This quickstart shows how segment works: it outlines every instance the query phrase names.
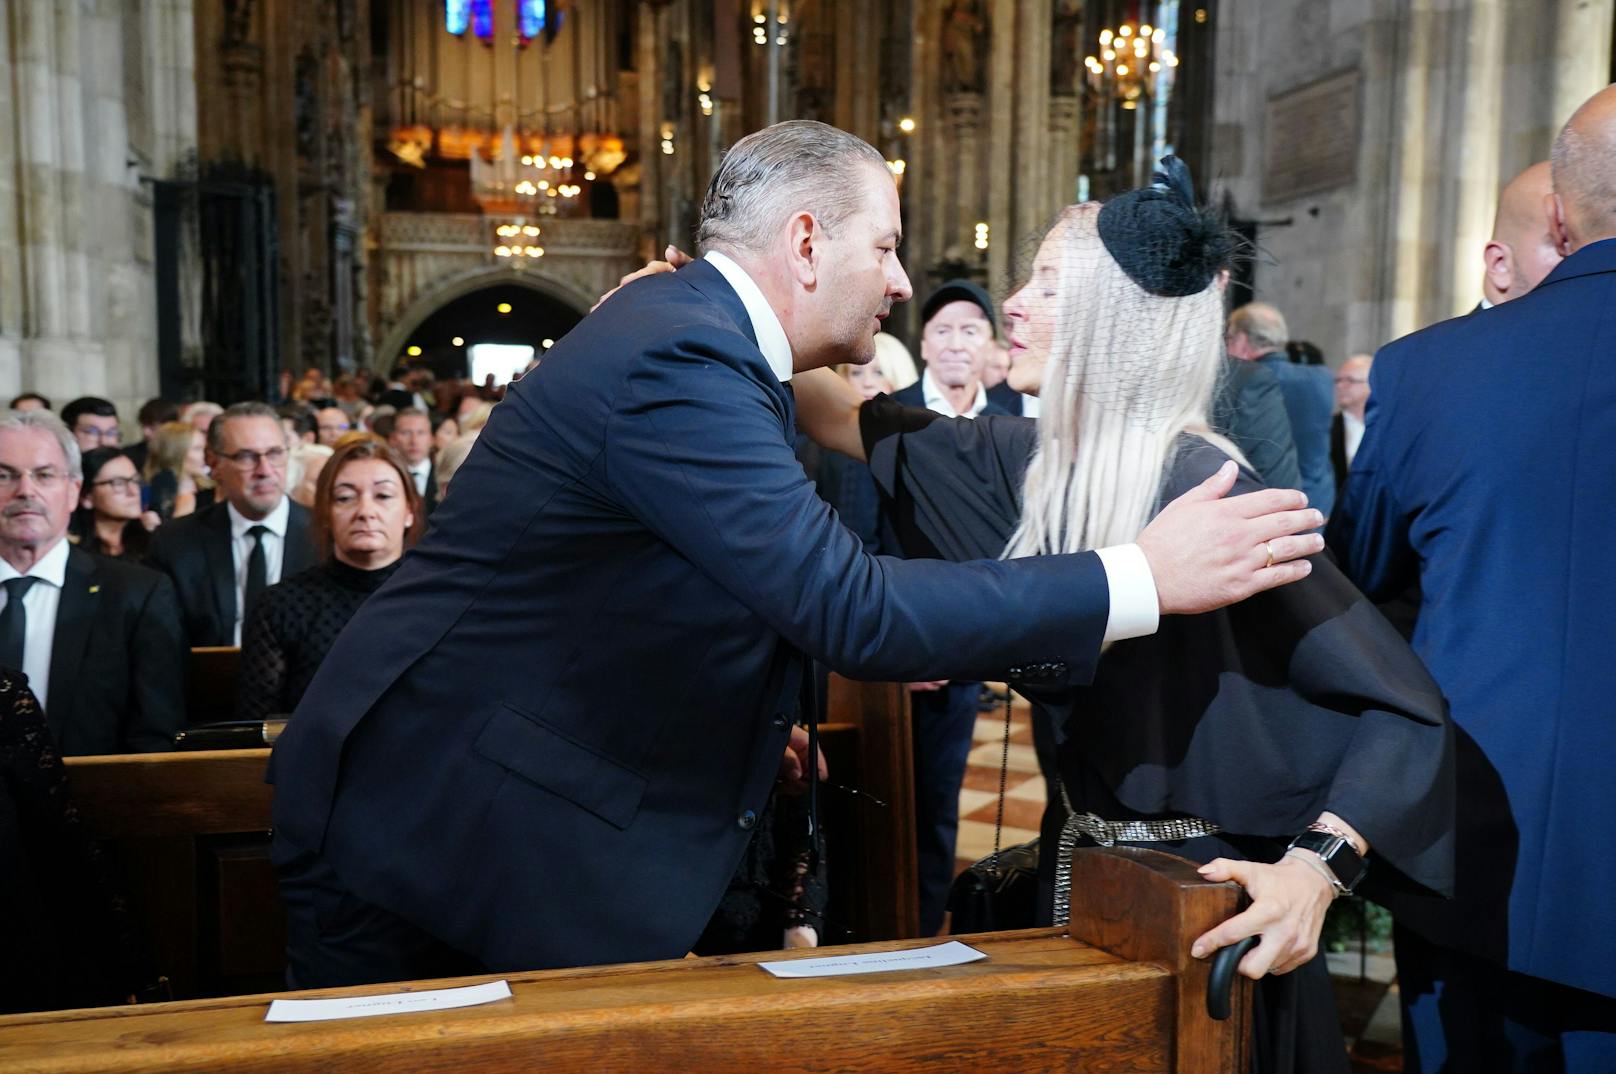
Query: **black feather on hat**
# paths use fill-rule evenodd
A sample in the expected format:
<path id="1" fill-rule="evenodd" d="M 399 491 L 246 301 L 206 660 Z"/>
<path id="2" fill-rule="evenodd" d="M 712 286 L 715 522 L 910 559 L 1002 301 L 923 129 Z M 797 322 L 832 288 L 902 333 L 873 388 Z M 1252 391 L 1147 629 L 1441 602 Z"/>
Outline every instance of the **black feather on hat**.
<path id="1" fill-rule="evenodd" d="M 1236 238 L 1216 215 L 1196 207 L 1190 169 L 1175 156 L 1164 157 L 1153 176 L 1153 185 L 1124 193 L 1104 202 L 1096 223 L 1102 243 L 1124 272 L 1147 292 L 1165 297 L 1181 297 L 1198 293 L 1208 287 L 1218 272 L 1228 265 L 1237 246 Z"/>

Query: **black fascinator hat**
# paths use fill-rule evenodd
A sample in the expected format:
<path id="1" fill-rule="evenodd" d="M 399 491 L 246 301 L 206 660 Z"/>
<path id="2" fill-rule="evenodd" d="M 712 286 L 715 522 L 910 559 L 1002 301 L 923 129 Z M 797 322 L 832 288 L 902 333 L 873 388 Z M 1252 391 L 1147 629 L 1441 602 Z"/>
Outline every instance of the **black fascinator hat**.
<path id="1" fill-rule="evenodd" d="M 1147 292 L 1164 297 L 1182 297 L 1203 292 L 1220 270 L 1229 264 L 1236 248 L 1236 238 L 1217 215 L 1196 207 L 1192 180 L 1187 165 L 1171 154 L 1161 159 L 1150 186 L 1121 194 L 1104 203 L 1097 217 L 1098 234 L 1106 249 L 1126 274 Z"/>

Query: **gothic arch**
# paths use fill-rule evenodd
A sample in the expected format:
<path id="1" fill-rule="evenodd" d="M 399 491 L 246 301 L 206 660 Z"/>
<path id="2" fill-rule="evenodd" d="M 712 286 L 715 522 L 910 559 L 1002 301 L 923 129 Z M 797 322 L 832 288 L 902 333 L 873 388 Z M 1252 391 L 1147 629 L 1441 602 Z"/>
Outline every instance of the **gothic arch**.
<path id="1" fill-rule="evenodd" d="M 514 285 L 539 293 L 573 308 L 582 317 L 600 296 L 583 294 L 576 286 L 531 270 L 520 271 L 500 266 L 492 267 L 480 266 L 443 279 L 408 305 L 384 332 L 381 343 L 373 353 L 373 363 L 379 371 L 386 373 L 398 358 L 412 334 L 434 313 L 456 299 L 493 286 Z"/>

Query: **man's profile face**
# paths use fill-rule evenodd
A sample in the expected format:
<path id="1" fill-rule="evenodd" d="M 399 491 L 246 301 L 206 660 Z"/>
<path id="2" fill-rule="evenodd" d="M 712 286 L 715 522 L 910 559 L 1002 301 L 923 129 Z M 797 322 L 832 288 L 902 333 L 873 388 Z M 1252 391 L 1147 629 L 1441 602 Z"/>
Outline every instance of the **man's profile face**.
<path id="1" fill-rule="evenodd" d="M 980 382 L 987 356 L 987 351 L 993 340 L 992 326 L 979 306 L 967 300 L 948 302 L 937 310 L 922 329 L 921 354 L 932 377 L 941 385 L 952 388 L 972 387 Z"/>
<path id="2" fill-rule="evenodd" d="M 427 459 L 432 447 L 432 437 L 429 418 L 418 414 L 404 414 L 397 417 L 388 443 L 403 456 L 412 467 Z"/>
<path id="3" fill-rule="evenodd" d="M 834 360 L 862 364 L 872 361 L 875 351 L 874 338 L 894 303 L 908 300 L 912 287 L 897 255 L 902 231 L 896 187 L 888 171 L 872 164 L 861 167 L 858 174 L 864 195 L 864 206 L 845 220 L 823 246 L 819 276 L 821 295 L 817 307 L 823 314 L 827 345 L 838 352 Z"/>
<path id="4" fill-rule="evenodd" d="M 245 416 L 228 419 L 219 431 L 218 452 L 209 459 L 212 473 L 225 499 L 243 515 L 255 519 L 265 517 L 278 506 L 284 493 L 288 455 L 286 438 L 278 420 L 270 417 Z"/>
<path id="5" fill-rule="evenodd" d="M 79 497 L 82 482 L 68 474 L 68 461 L 57 438 L 44 429 L 25 428 L 0 431 L 0 545 L 41 547 L 52 544 L 65 534 L 71 513 Z"/>

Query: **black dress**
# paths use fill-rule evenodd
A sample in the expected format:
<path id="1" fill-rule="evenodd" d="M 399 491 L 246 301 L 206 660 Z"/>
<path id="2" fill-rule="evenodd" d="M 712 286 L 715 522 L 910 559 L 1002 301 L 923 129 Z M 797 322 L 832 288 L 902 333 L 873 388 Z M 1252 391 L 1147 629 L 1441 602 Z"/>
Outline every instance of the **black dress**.
<path id="1" fill-rule="evenodd" d="M 336 639 L 363 602 L 395 572 L 401 560 L 376 570 L 364 570 L 333 560 L 304 571 L 265 590 L 243 630 L 238 715 L 243 719 L 261 719 L 284 716 L 295 708 Z"/>
<path id="2" fill-rule="evenodd" d="M 1114 820 L 1191 816 L 1213 821 L 1221 834 L 1156 847 L 1201 862 L 1220 856 L 1277 861 L 1289 839 L 1328 809 L 1342 817 L 1371 842 L 1373 867 L 1363 890 L 1372 895 L 1375 885 L 1415 886 L 1451 893 L 1453 808 L 1452 730 L 1439 690 L 1408 646 L 1326 558 L 1316 556 L 1308 579 L 1211 614 L 1164 617 L 1156 635 L 1115 643 L 1105 652 L 1090 687 L 1031 692 L 1041 764 L 1050 787 L 1041 845 L 1054 849 L 1066 818 L 1061 792 L 1075 810 Z M 1020 417 L 949 421 L 881 399 L 863 406 L 860 425 L 872 469 L 906 550 L 957 560 L 998 557 L 1019 517 L 1021 480 L 1036 445 L 1036 424 Z M 1347 1066 L 1322 955 L 1294 973 L 1266 979 L 1258 987 L 1255 1063 L 1262 1071 L 1345 1071 Z M 1211 475 L 1227 458 L 1200 438 L 1184 437 L 1163 483 L 1162 504 Z M 1041 854 L 1046 913 L 1054 901 L 1055 854 Z M 1261 486 L 1244 470 L 1232 495 Z"/>

